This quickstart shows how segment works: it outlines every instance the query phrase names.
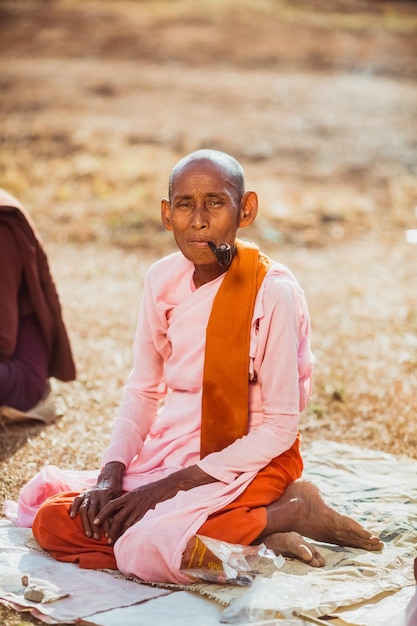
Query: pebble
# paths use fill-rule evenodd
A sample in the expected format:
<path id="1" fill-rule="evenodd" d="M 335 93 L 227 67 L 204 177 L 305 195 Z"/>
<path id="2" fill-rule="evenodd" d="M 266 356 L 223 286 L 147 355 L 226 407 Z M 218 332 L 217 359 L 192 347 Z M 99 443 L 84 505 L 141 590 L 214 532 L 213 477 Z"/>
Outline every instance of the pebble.
<path id="1" fill-rule="evenodd" d="M 34 587 L 28 587 L 24 593 L 24 598 L 27 600 L 34 602 L 39 603 L 43 601 L 45 597 L 44 591 L 41 589 Z"/>

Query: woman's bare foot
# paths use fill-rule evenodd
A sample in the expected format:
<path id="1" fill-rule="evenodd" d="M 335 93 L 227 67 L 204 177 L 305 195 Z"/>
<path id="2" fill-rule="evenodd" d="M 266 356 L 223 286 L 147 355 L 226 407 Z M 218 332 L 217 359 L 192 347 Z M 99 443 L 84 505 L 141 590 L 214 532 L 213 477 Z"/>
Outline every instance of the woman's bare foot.
<path id="1" fill-rule="evenodd" d="M 347 546 L 359 548 L 371 551 L 382 551 L 383 545 L 379 538 L 373 535 L 353 519 L 336 511 L 325 503 L 317 487 L 308 481 L 298 480 L 290 484 L 280 499 L 267 506 L 267 527 L 259 538 L 264 542 L 264 538 L 279 533 L 293 531 L 314 540 L 342 546 Z"/>
<path id="2" fill-rule="evenodd" d="M 263 538 L 262 542 L 276 554 L 281 554 L 281 555 L 297 559 L 306 563 L 313 567 L 322 567 L 326 564 L 323 556 L 317 551 L 315 547 L 307 543 L 299 533 L 295 532 L 285 532 L 281 533 L 275 533 Z"/>

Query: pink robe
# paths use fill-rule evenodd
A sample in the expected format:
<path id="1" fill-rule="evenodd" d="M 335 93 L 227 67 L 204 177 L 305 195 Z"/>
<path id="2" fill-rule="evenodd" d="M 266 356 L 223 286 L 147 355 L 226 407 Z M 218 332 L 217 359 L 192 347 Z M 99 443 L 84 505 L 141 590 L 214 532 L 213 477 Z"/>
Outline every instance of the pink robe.
<path id="1" fill-rule="evenodd" d="M 200 459 L 201 400 L 206 328 L 214 297 L 222 281 L 222 276 L 196 290 L 192 281 L 194 266 L 178 252 L 154 263 L 147 274 L 133 350 L 134 366 L 127 383 L 119 413 L 116 418 L 111 442 L 103 457 L 103 465 L 110 461 L 120 461 L 126 465 L 123 488 L 128 490 L 164 477 L 179 469 L 196 463 L 218 481 L 185 492 L 181 491 L 173 498 L 159 504 L 115 541 L 114 551 L 118 567 L 125 575 L 134 575 L 146 580 L 186 583 L 190 580 L 180 572 L 181 558 L 189 538 L 196 533 L 209 515 L 221 509 L 241 494 L 259 470 L 292 445 L 297 435 L 300 412 L 305 408 L 310 396 L 313 359 L 310 348 L 310 323 L 304 295 L 291 273 L 281 264 L 273 264 L 257 296 L 252 324 L 250 354 L 251 360 L 250 377 L 254 379 L 249 388 L 249 433 L 223 450 Z M 30 526 L 37 509 L 47 496 L 63 491 L 79 491 L 95 483 L 97 473 L 65 472 L 53 467 L 47 467 L 23 488 L 18 501 L 17 524 Z"/>

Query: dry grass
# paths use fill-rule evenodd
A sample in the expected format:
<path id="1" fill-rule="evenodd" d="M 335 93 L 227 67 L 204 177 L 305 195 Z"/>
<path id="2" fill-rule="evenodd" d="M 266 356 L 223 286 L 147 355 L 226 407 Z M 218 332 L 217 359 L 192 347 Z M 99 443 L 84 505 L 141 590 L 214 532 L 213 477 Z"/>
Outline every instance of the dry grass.
<path id="1" fill-rule="evenodd" d="M 96 467 L 110 436 L 111 424 L 130 365 L 131 343 L 144 273 L 152 260 L 173 249 L 171 239 L 159 226 L 159 200 L 166 192 L 167 175 L 176 159 L 188 151 L 206 145 L 230 151 L 244 163 L 249 186 L 259 191 L 262 209 L 255 228 L 240 235 L 255 239 L 269 253 L 291 267 L 306 291 L 311 313 L 317 361 L 313 399 L 302 421 L 303 440 L 334 439 L 417 458 L 416 398 L 417 380 L 417 247 L 405 242 L 405 229 L 417 227 L 416 133 L 416 20 L 411 3 L 360 2 L 314 3 L 280 1 L 195 3 L 185 0 L 173 3 L 155 2 L 3 2 L 0 11 L 7 27 L 0 38 L 2 97 L 0 101 L 0 184 L 19 196 L 31 211 L 43 235 L 61 297 L 78 367 L 78 380 L 66 385 L 53 380 L 53 392 L 62 416 L 54 425 L 4 427 L 0 434 L 1 499 L 16 498 L 21 486 L 46 463 L 79 469 Z M 0 618 L 6 626 L 39 622 L 33 618 L 18 616 L 0 607 Z"/>

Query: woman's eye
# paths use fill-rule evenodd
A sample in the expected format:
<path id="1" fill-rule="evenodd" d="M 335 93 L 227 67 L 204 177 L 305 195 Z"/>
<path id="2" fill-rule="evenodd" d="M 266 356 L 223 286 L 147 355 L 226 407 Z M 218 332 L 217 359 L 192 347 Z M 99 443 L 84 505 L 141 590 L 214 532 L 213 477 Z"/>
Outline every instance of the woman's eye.
<path id="1" fill-rule="evenodd" d="M 223 203 L 222 202 L 220 199 L 211 199 L 207 204 L 208 207 L 213 208 L 221 207 Z"/>

